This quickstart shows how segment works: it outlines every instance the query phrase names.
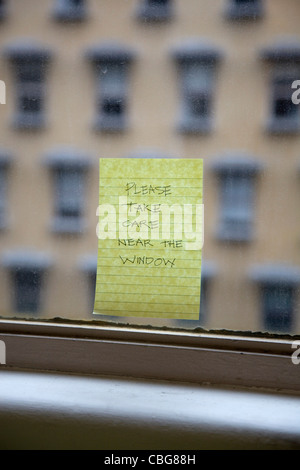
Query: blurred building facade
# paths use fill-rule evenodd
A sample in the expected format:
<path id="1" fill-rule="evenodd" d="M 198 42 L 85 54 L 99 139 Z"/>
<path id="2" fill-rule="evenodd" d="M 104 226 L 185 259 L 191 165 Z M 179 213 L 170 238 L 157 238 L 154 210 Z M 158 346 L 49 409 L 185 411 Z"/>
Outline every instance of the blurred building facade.
<path id="1" fill-rule="evenodd" d="M 48 319 L 58 317 L 93 321 L 92 311 L 97 251 L 96 212 L 98 197 L 98 157 L 154 156 L 204 158 L 205 239 L 203 253 L 202 292 L 200 322 L 202 328 L 300 333 L 300 221 L 298 208 L 300 199 L 300 106 L 292 102 L 292 83 L 300 78 L 300 39 L 299 28 L 300 6 L 297 0 L 45 0 L 2 0 L 0 4 L 0 78 L 6 85 L 6 104 L 0 104 L 0 317 Z"/>

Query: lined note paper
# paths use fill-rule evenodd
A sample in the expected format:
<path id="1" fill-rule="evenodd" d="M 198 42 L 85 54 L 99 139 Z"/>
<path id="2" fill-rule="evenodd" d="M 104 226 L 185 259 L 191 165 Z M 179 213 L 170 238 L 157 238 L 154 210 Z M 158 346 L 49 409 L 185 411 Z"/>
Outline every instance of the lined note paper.
<path id="1" fill-rule="evenodd" d="M 194 320 L 199 319 L 201 272 L 201 262 L 203 239 L 203 208 L 202 201 L 203 179 L 203 163 L 201 159 L 100 158 L 99 206 L 97 212 L 99 219 L 97 227 L 98 243 L 98 258 L 94 314 L 133 317 L 149 317 Z"/>

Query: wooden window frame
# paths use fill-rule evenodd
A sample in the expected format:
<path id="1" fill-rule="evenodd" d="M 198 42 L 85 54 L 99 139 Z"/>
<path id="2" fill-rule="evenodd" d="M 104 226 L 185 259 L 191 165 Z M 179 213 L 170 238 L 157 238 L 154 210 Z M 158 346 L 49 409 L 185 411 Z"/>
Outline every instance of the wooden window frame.
<path id="1" fill-rule="evenodd" d="M 51 322 L 12 320 L 1 319 L 0 324 L 0 339 L 4 341 L 6 346 L 7 364 L 0 367 L 19 370 L 24 369 L 81 374 L 138 378 L 225 386 L 250 387 L 296 392 L 300 392 L 300 376 L 298 366 L 292 363 L 293 343 L 295 337 L 257 334 L 249 334 L 233 332 L 205 332 L 156 329 L 139 327 L 132 327 L 109 324 L 81 323 L 62 321 L 58 323 Z"/>

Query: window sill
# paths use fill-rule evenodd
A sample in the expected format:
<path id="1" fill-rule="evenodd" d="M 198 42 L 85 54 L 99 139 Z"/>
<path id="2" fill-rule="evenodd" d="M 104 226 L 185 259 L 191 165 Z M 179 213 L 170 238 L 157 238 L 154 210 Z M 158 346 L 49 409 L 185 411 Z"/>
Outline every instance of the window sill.
<path id="1" fill-rule="evenodd" d="M 178 123 L 177 130 L 180 134 L 199 134 L 206 135 L 210 134 L 213 130 L 213 128 L 212 124 L 210 120 L 194 121 L 184 120 Z"/>
<path id="2" fill-rule="evenodd" d="M 21 115 L 17 115 L 14 120 L 13 123 L 13 127 L 17 130 L 37 130 L 44 129 L 46 126 L 45 118 L 42 116 L 38 115 L 38 116 L 34 115 L 30 116 Z"/>
<path id="3" fill-rule="evenodd" d="M 235 243 L 248 243 L 253 241 L 253 237 L 249 230 L 245 230 L 244 232 L 240 230 L 234 231 L 229 231 L 228 229 L 220 228 L 217 234 L 217 239 L 222 242 Z"/>
<path id="4" fill-rule="evenodd" d="M 127 127 L 125 123 L 125 119 L 108 119 L 100 117 L 95 120 L 94 127 L 95 131 L 107 132 L 112 133 L 122 132 L 126 131 Z"/>
<path id="5" fill-rule="evenodd" d="M 75 219 L 71 220 L 67 218 L 66 219 L 62 217 L 55 217 L 52 222 L 51 229 L 52 232 L 58 234 L 66 235 L 71 234 L 76 234 L 80 235 L 81 234 L 85 231 L 86 227 L 86 226 L 85 222 L 81 219 L 73 218 Z"/>
<path id="6" fill-rule="evenodd" d="M 7 368 L 30 369 L 39 371 L 46 370 L 55 372 L 106 375 L 144 379 L 166 380 L 199 384 L 207 383 L 223 386 L 259 387 L 300 392 L 300 379 L 299 368 L 291 362 L 292 351 L 292 336 L 280 337 L 275 335 L 249 334 L 245 336 L 237 334 L 220 334 L 206 333 L 201 330 L 190 332 L 175 330 L 166 331 L 160 329 L 121 326 L 96 322 L 78 324 L 57 319 L 57 323 L 34 321 L 7 320 L 1 319 L 0 324 L 0 340 L 5 341 L 7 353 Z"/>
<path id="7" fill-rule="evenodd" d="M 264 13 L 263 10 L 262 6 L 244 7 L 231 6 L 225 13 L 225 16 L 227 20 L 236 21 L 254 21 L 262 18 Z"/>
<path id="8" fill-rule="evenodd" d="M 86 8 L 72 8 L 68 9 L 58 9 L 54 11 L 53 16 L 54 20 L 65 23 L 68 22 L 81 22 L 87 19 L 87 15 L 85 9 Z"/>
<path id="9" fill-rule="evenodd" d="M 295 135 L 299 134 L 300 130 L 300 125 L 298 121 L 280 120 L 269 120 L 266 127 L 268 133 L 275 135 Z"/>
<path id="10" fill-rule="evenodd" d="M 1 449 L 66 450 L 94 449 L 113 450 L 163 450 L 246 449 L 300 449 L 299 415 L 300 411 L 300 398 L 295 395 L 270 393 L 266 391 L 227 389 L 174 383 L 116 378 L 63 375 L 26 371 L 6 371 L 0 369 L 1 380 L 0 397 L 0 435 Z"/>
<path id="11" fill-rule="evenodd" d="M 165 22 L 171 20 L 172 16 L 170 7 L 160 7 L 162 8 L 156 7 L 152 8 L 148 6 L 143 6 L 138 10 L 137 15 L 138 20 L 142 21 L 143 22 Z"/>

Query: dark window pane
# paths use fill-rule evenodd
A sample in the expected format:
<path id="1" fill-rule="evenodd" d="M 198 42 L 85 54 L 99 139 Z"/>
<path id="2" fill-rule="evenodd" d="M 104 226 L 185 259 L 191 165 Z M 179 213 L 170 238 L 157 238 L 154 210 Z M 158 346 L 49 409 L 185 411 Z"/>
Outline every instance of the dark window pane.
<path id="1" fill-rule="evenodd" d="M 79 209 L 80 208 L 71 207 L 62 207 L 59 215 L 63 217 L 78 217 L 82 214 L 81 213 Z"/>
<path id="2" fill-rule="evenodd" d="M 57 205 L 57 214 L 61 217 L 80 217 L 82 212 L 82 175 L 79 171 L 68 169 L 70 170 L 60 170 L 56 175 L 56 179 L 57 185 L 56 189 Z"/>
<path id="3" fill-rule="evenodd" d="M 96 281 L 96 276 L 97 278 L 96 272 L 89 274 L 89 282 L 90 296 L 92 308 L 92 311 L 94 308 L 95 295 Z"/>
<path id="4" fill-rule="evenodd" d="M 292 103 L 291 99 L 276 99 L 274 105 L 274 113 L 276 117 L 286 117 L 295 116 L 296 114 L 296 106 Z"/>
<path id="5" fill-rule="evenodd" d="M 18 312 L 31 312 L 33 313 L 39 311 L 40 295 L 40 284 L 41 278 L 40 273 L 30 270 L 22 270 L 20 271 L 16 271 L 15 276 L 15 290 L 16 290 L 14 299 L 15 301 L 15 310 Z"/>
<path id="6" fill-rule="evenodd" d="M 104 99 L 102 103 L 102 111 L 104 115 L 111 116 L 121 116 L 124 112 L 124 106 L 121 100 L 119 99 Z"/>
<path id="7" fill-rule="evenodd" d="M 234 0 L 235 4 L 240 5 L 249 5 L 247 4 L 251 5 L 257 3 L 257 0 Z"/>
<path id="8" fill-rule="evenodd" d="M 18 78 L 21 82 L 25 83 L 32 82 L 41 82 L 43 79 L 43 71 L 41 66 L 40 65 L 36 65 L 29 63 L 24 63 L 19 67 L 18 72 Z"/>
<path id="9" fill-rule="evenodd" d="M 169 3 L 169 0 L 148 0 L 148 2 L 150 5 L 157 6 L 165 5 Z"/>
<path id="10" fill-rule="evenodd" d="M 195 96 L 190 96 L 188 99 L 188 104 L 191 115 L 195 117 L 204 117 L 208 116 L 209 112 L 209 101 L 207 97 L 194 95 Z"/>
<path id="11" fill-rule="evenodd" d="M 42 106 L 42 102 L 40 98 L 32 98 L 27 96 L 23 96 L 21 99 L 21 108 L 23 112 L 30 113 L 36 113 L 41 112 Z"/>
<path id="12" fill-rule="evenodd" d="M 264 319 L 264 325 L 266 329 L 271 331 L 286 332 L 291 331 L 292 327 L 293 296 L 293 289 L 290 287 L 265 287 L 263 291 Z"/>

